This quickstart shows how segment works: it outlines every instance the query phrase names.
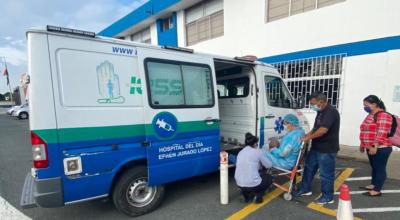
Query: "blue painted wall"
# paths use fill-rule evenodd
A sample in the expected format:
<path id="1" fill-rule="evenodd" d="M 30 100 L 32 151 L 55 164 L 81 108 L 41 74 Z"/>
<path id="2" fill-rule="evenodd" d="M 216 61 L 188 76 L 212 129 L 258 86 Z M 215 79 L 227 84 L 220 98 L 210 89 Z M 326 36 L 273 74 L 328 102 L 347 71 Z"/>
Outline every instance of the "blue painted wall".
<path id="1" fill-rule="evenodd" d="M 182 0 L 151 0 L 124 17 L 112 24 L 108 27 L 98 33 L 98 35 L 110 37 L 113 37 L 129 28 L 158 13 L 172 6 L 181 1 Z"/>
<path id="2" fill-rule="evenodd" d="M 177 16 L 175 11 L 171 16 L 172 16 L 173 27 L 168 30 L 163 30 L 163 19 L 158 19 L 157 22 L 157 29 L 158 41 L 158 45 L 162 45 L 162 46 L 166 45 L 171 46 L 178 46 L 177 29 Z"/>
<path id="3" fill-rule="evenodd" d="M 292 60 L 308 58 L 336 54 L 345 54 L 348 56 L 353 56 L 385 52 L 389 50 L 400 49 L 400 36 L 391 36 L 387 37 L 362 41 L 343 44 L 325 47 L 295 52 L 278 55 L 268 57 L 260 58 L 259 60 L 266 63 L 272 63 Z"/>

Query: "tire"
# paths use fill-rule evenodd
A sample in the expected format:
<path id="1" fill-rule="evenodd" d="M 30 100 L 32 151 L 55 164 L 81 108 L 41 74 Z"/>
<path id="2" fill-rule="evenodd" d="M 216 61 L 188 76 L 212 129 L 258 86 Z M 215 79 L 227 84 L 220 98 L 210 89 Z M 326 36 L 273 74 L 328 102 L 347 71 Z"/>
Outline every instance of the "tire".
<path id="1" fill-rule="evenodd" d="M 24 112 L 21 112 L 18 116 L 19 119 L 28 119 L 29 117 L 28 113 Z"/>
<path id="2" fill-rule="evenodd" d="M 164 196 L 165 188 L 163 185 L 159 186 L 149 187 L 147 185 L 148 176 L 147 172 L 147 168 L 144 166 L 140 166 L 138 167 L 134 167 L 130 169 L 123 173 L 123 175 L 118 178 L 113 190 L 112 195 L 113 202 L 117 209 L 126 215 L 134 217 L 142 215 L 150 212 L 157 208 L 161 203 Z"/>

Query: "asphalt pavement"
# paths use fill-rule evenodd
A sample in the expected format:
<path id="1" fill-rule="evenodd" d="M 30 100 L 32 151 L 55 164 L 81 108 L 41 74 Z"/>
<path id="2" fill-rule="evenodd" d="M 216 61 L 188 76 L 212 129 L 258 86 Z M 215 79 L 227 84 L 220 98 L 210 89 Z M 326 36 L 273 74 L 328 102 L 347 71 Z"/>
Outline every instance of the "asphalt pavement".
<path id="1" fill-rule="evenodd" d="M 137 219 L 234 219 L 239 214 L 249 219 L 337 219 L 328 214 L 338 208 L 338 196 L 335 196 L 335 203 L 324 207 L 310 208 L 319 193 L 319 182 L 317 177 L 313 187 L 314 195 L 307 198 L 296 198 L 291 201 L 285 201 L 278 189 L 271 189 L 265 198 L 267 202 L 258 206 L 251 205 L 240 202 L 240 195 L 233 181 L 233 168 L 230 172 L 229 205 L 223 205 L 219 204 L 219 174 L 215 173 L 190 179 L 169 184 L 166 193 L 164 200 L 160 207 L 152 213 L 136 218 Z M 36 208 L 23 210 L 18 205 L 25 176 L 30 170 L 32 164 L 28 122 L 10 117 L 0 113 L 0 197 L 20 214 L 32 219 L 110 219 L 117 220 L 130 218 L 118 212 L 110 200 L 105 199 L 81 203 L 58 208 Z M 400 219 L 400 181 L 389 179 L 385 185 L 384 189 L 389 191 L 379 198 L 368 198 L 360 194 L 358 187 L 369 184 L 370 169 L 367 163 L 360 161 L 337 159 L 337 183 L 344 182 L 348 184 L 352 192 L 352 203 L 354 210 L 359 211 L 354 215 L 363 219 Z M 0 203 L 0 219 L 5 212 L 4 207 Z M 3 219 L 12 219 L 12 217 L 3 215 Z M 273 194 L 279 195 L 271 200 Z"/>

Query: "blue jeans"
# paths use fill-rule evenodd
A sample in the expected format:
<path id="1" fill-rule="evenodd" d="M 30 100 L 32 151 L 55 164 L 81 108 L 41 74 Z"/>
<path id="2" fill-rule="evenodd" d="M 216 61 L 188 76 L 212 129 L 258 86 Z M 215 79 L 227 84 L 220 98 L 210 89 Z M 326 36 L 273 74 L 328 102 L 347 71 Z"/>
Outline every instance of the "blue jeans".
<path id="1" fill-rule="evenodd" d="M 374 191 L 380 192 L 382 188 L 387 176 L 386 171 L 386 167 L 388 159 L 392 151 L 392 147 L 386 147 L 384 148 L 378 148 L 377 153 L 374 155 L 369 155 L 367 150 L 367 153 L 371 167 L 372 167 L 372 177 L 371 184 L 374 185 Z"/>
<path id="2" fill-rule="evenodd" d="M 335 163 L 336 153 L 320 153 L 316 151 L 311 150 L 306 157 L 305 166 L 300 189 L 304 192 L 311 192 L 312 182 L 316 173 L 319 168 L 320 172 L 320 177 L 322 197 L 328 200 L 333 200 L 334 187 L 335 167 Z"/>

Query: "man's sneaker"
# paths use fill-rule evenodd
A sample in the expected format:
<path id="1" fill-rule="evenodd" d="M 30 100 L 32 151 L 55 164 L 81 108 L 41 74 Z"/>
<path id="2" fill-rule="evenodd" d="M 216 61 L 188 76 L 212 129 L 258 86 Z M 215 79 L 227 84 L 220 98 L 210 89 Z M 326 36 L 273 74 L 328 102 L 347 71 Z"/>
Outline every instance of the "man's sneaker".
<path id="1" fill-rule="evenodd" d="M 319 197 L 321 198 L 317 199 L 316 203 L 321 205 L 328 204 L 333 204 L 334 202 L 334 200 L 333 199 L 329 200 L 328 199 L 324 197 Z"/>
<path id="2" fill-rule="evenodd" d="M 304 192 L 304 191 L 300 189 L 301 190 L 299 190 L 292 194 L 296 197 L 307 196 L 311 196 L 312 194 L 311 190 L 310 192 Z"/>

